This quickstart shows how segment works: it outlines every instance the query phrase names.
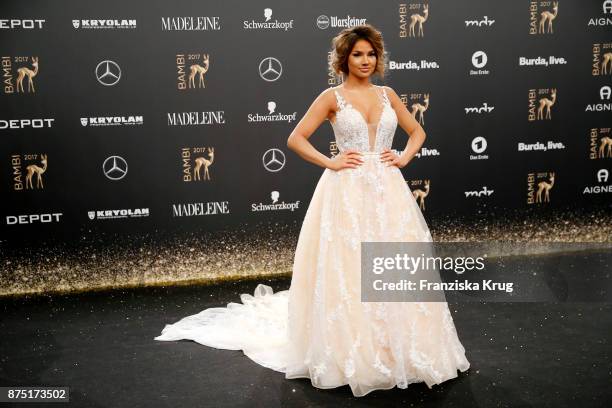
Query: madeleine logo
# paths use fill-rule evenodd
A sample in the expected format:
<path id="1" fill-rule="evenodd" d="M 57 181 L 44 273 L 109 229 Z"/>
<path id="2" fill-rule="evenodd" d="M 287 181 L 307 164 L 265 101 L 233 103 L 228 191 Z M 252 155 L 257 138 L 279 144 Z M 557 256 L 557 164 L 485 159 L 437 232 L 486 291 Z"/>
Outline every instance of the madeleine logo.
<path id="1" fill-rule="evenodd" d="M 176 204 L 172 204 L 172 211 L 173 217 L 181 217 L 202 216 L 224 214 L 230 214 L 229 203 L 228 201 L 213 201 L 209 202 L 181 203 Z"/>
<path id="2" fill-rule="evenodd" d="M 204 75 L 208 72 L 210 63 L 210 54 L 177 54 L 176 57 L 177 81 L 177 87 L 179 90 L 183 90 L 195 88 L 206 88 L 205 84 Z M 189 69 L 189 73 L 187 77 L 187 69 Z"/>
<path id="3" fill-rule="evenodd" d="M 540 173 L 528 173 L 527 178 L 527 204 L 542 203 L 550 202 L 550 193 L 555 183 L 555 172 L 542 172 Z"/>
<path id="4" fill-rule="evenodd" d="M 554 32 L 553 27 L 553 23 L 556 19 L 558 15 L 559 5 L 559 1 L 537 1 L 531 0 L 529 6 L 529 14 L 530 18 L 529 27 L 529 34 L 533 35 L 544 34 L 551 34 Z"/>
<path id="5" fill-rule="evenodd" d="M 161 17 L 161 23 L 162 31 L 200 31 L 219 30 L 221 29 L 220 22 L 220 17 L 216 16 L 211 17 L 207 16 L 196 16 L 198 17 L 189 16 L 187 17 Z"/>
<path id="6" fill-rule="evenodd" d="M 414 180 L 409 183 L 414 198 L 419 205 L 420 209 L 424 211 L 426 207 L 425 206 L 425 200 L 428 195 L 430 191 L 430 180 Z"/>
<path id="7" fill-rule="evenodd" d="M 215 156 L 214 147 L 186 147 L 181 149 L 181 154 L 183 177 L 183 182 L 204 181 L 211 180 L 210 173 L 210 168 L 214 162 Z"/>
<path id="8" fill-rule="evenodd" d="M 409 38 L 424 37 L 424 25 L 427 21 L 429 17 L 429 4 L 413 3 L 412 4 L 400 3 L 398 12 L 399 16 L 399 38 Z"/>
<path id="9" fill-rule="evenodd" d="M 34 78 L 38 75 L 39 69 L 39 60 L 38 56 L 28 57 L 30 56 L 3 56 L 1 60 L 3 76 L 3 89 L 5 94 L 23 93 L 35 93 Z M 24 86 L 24 81 L 28 82 L 25 88 Z"/>

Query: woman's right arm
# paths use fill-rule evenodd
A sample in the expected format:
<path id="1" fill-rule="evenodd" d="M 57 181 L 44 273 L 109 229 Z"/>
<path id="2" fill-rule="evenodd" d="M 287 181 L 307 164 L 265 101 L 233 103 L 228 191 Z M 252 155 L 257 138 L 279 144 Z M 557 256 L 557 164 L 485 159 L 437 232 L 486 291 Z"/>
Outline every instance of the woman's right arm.
<path id="1" fill-rule="evenodd" d="M 324 168 L 329 168 L 335 170 L 347 167 L 355 168 L 360 163 L 353 152 L 345 152 L 349 155 L 338 155 L 333 159 L 316 150 L 308 140 L 335 107 L 335 96 L 332 89 L 328 88 L 321 93 L 313 102 L 305 114 L 296 126 L 288 138 L 287 143 L 288 148 L 292 150 L 305 160 Z"/>

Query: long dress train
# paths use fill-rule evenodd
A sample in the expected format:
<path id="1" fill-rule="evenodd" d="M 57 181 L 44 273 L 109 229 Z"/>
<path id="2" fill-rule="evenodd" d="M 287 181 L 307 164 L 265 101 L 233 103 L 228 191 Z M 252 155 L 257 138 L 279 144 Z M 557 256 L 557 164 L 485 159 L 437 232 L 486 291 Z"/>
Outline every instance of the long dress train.
<path id="1" fill-rule="evenodd" d="M 258 364 L 283 373 L 287 379 L 308 377 L 314 387 L 333 388 L 348 384 L 355 396 L 363 396 L 376 389 L 405 388 L 411 383 L 425 382 L 428 388 L 457 376 L 457 370 L 465 371 L 470 367 L 446 302 L 360 302 L 360 243 L 369 241 L 432 242 L 432 237 L 421 212 L 399 169 L 380 162 L 379 152 L 391 147 L 398 120 L 384 88 L 376 85 L 375 90 L 381 99 L 381 109 L 374 127 L 366 122 L 363 115 L 348 102 L 341 87 L 333 88 L 339 110 L 332 125 L 339 150 L 355 149 L 364 153 L 364 163 L 356 169 L 325 170 L 318 182 L 302 225 L 295 254 L 290 289 L 274 293 L 268 285 L 258 284 L 253 294 L 240 294 L 241 303 L 229 303 L 227 307 L 211 308 L 166 326 L 156 340 L 168 341 L 190 339 L 204 345 L 221 349 L 240 350 Z"/>

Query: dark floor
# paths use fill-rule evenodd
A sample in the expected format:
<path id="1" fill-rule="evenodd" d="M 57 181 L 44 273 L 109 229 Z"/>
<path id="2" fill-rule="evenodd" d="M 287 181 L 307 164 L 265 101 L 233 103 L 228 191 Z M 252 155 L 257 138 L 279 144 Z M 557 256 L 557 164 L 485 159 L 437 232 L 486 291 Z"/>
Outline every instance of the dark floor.
<path id="1" fill-rule="evenodd" d="M 222 306 L 231 301 L 239 301 L 239 293 L 252 293 L 258 282 L 245 281 L 217 286 L 154 288 L 102 292 L 65 296 L 43 296 L 15 299 L 0 299 L 1 320 L 0 325 L 0 386 L 70 386 L 71 406 L 94 407 L 296 407 L 358 406 L 459 407 L 612 407 L 612 305 L 608 303 L 581 302 L 577 303 L 492 303 L 473 302 L 449 303 L 461 341 L 466 348 L 471 367 L 467 372 L 430 390 L 422 383 L 412 384 L 405 390 L 375 391 L 362 398 L 353 397 L 348 386 L 327 390 L 314 389 L 307 379 L 286 380 L 282 374 L 259 366 L 238 351 L 217 350 L 190 341 L 160 342 L 153 340 L 165 325 L 209 307 Z M 289 279 L 259 281 L 278 290 L 289 288 Z M 557 256 L 554 262 L 563 264 L 570 259 Z M 42 406 L 31 403 L 13 406 Z"/>

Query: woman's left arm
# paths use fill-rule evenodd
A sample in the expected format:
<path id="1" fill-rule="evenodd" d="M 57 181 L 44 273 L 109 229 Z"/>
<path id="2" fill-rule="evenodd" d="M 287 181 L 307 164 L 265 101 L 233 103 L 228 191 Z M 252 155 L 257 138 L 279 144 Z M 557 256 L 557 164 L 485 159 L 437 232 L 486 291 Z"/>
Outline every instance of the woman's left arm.
<path id="1" fill-rule="evenodd" d="M 414 117 L 408 110 L 395 91 L 391 87 L 385 86 L 385 89 L 392 107 L 396 113 L 400 127 L 405 130 L 408 135 L 408 141 L 405 148 L 398 158 L 398 167 L 404 167 L 409 163 L 420 150 L 426 138 L 425 131 Z"/>

